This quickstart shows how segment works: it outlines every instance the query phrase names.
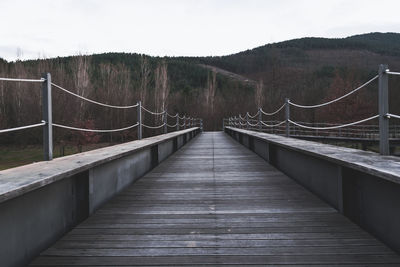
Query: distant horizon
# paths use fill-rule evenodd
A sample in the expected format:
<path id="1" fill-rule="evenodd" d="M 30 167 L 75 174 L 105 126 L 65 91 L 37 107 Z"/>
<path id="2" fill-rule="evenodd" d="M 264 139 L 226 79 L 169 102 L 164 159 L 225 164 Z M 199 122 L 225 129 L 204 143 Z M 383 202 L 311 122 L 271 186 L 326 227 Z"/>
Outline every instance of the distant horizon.
<path id="1" fill-rule="evenodd" d="M 121 54 L 134 54 L 143 55 L 151 57 L 161 57 L 159 58 L 167 57 L 172 58 L 177 57 L 175 58 L 182 57 L 221 57 L 228 56 L 255 49 L 265 46 L 290 41 L 302 39 L 313 38 L 318 38 L 334 40 L 335 39 L 344 39 L 352 37 L 378 33 L 379 34 L 400 34 L 400 32 L 366 32 L 364 33 L 360 33 L 347 36 L 343 37 L 331 37 L 311 36 L 307 36 L 296 38 L 288 39 L 280 41 L 267 43 L 259 45 L 254 47 L 228 54 L 216 55 L 201 55 L 197 56 L 185 55 L 166 55 L 162 56 L 158 55 L 152 55 L 144 53 L 133 52 L 121 51 L 112 51 L 96 52 L 92 53 L 88 52 L 84 53 L 80 51 L 76 53 L 67 55 L 58 55 L 51 57 L 43 57 L 20 59 L 8 60 L 0 56 L 0 58 L 10 63 L 19 61 L 42 60 L 58 58 L 64 58 L 78 56 L 89 56 L 105 54 L 114 54 L 112 53 Z M 23 49 L 21 52 L 23 53 Z"/>
<path id="2" fill-rule="evenodd" d="M 161 57 L 168 56 L 218 56 L 229 55 L 264 45 L 305 37 L 342 38 L 362 33 L 379 32 L 400 32 L 400 21 L 398 17 L 400 2 L 393 0 L 383 0 L 378 3 L 372 0 L 333 0 L 329 1 L 307 0 L 283 0 L 279 1 L 249 0 L 117 0 L 111 2 L 104 0 L 38 0 L 34 1 L 24 0 L 1 0 L 0 5 L 0 25 L 6 26 L 0 28 L 0 57 L 8 61 L 60 57 L 82 54 L 98 54 L 111 52 L 122 53 L 135 53 Z"/>

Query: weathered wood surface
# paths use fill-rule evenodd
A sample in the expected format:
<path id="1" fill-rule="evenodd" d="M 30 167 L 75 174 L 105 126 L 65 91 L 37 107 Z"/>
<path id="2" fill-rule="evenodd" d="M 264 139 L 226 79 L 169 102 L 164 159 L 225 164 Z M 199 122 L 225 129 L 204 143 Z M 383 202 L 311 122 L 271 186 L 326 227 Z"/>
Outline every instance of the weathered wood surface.
<path id="1" fill-rule="evenodd" d="M 400 256 L 395 253 L 309 192 L 223 133 L 203 133 L 111 201 L 33 261 L 31 265 L 48 266 L 62 265 L 101 266 L 167 265 L 174 266 L 185 265 L 190 266 L 215 265 L 304 266 L 314 265 L 321 266 L 395 266 L 400 264 Z"/>
<path id="2" fill-rule="evenodd" d="M 180 135 L 190 132 L 198 128 L 198 127 L 188 129 L 163 135 L 156 136 L 130 142 L 123 144 L 111 146 L 82 153 L 54 159 L 51 161 L 43 161 L 15 168 L 0 171 L 0 203 L 5 201 L 22 195 L 42 187 L 91 168 L 98 165 L 129 155 L 133 154 L 140 150 L 145 149 L 153 145 L 161 143 Z"/>
<path id="3" fill-rule="evenodd" d="M 301 153 L 311 155 L 317 158 L 321 158 L 349 168 L 357 170 L 400 184 L 400 158 L 396 156 L 382 156 L 378 153 L 367 151 L 319 143 L 276 135 L 230 127 L 225 127 L 231 130 L 243 133 L 259 139 L 265 140 L 270 143 L 287 148 L 287 149 L 297 151 Z"/>

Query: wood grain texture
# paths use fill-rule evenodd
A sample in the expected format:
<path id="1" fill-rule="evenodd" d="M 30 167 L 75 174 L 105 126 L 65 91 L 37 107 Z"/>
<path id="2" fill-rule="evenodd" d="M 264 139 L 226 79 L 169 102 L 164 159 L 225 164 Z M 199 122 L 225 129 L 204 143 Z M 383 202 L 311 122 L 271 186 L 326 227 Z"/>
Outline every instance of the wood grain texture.
<path id="1" fill-rule="evenodd" d="M 96 213 L 66 235 L 32 262 L 31 266 L 180 266 L 216 266 L 220 265 L 229 266 L 310 266 L 393 266 L 400 265 L 400 256 L 385 246 L 305 189 L 223 133 L 203 133 L 100 209 Z"/>

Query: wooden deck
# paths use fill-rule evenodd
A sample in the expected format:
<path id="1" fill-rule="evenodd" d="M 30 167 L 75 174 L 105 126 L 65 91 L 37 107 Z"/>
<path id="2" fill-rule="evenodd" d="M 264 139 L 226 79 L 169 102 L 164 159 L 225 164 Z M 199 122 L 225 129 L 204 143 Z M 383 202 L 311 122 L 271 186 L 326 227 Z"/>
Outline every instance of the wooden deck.
<path id="1" fill-rule="evenodd" d="M 34 260 L 31 265 L 50 266 L 61 265 L 102 266 L 165 265 L 176 266 L 217 265 L 308 266 L 312 265 L 325 266 L 400 266 L 400 256 L 388 248 L 299 185 L 256 155 L 221 132 L 209 132 L 200 135 L 98 211 Z"/>

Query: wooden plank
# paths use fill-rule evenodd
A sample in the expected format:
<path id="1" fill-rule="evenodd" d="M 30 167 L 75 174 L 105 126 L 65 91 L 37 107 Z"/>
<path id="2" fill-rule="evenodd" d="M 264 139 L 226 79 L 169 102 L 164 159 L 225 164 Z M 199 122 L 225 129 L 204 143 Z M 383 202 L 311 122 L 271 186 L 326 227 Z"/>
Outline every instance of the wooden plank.
<path id="1" fill-rule="evenodd" d="M 41 266 L 62 265 L 100 266 L 171 265 L 176 266 L 217 265 L 254 266 L 312 266 L 340 266 L 394 266 L 400 264 L 399 256 L 302 187 L 257 156 L 222 133 L 203 133 L 103 207 L 38 257 L 32 264 Z"/>
<path id="2" fill-rule="evenodd" d="M 220 264 L 242 265 L 249 264 L 255 264 L 264 265 L 269 264 L 273 265 L 284 264 L 300 264 L 304 265 L 325 264 L 337 265 L 348 264 L 357 264 L 367 266 L 370 264 L 399 264 L 398 255 L 385 255 L 351 254 L 346 256 L 340 255 L 309 255 L 301 256 L 297 255 L 277 256 L 222 256 L 224 257 L 207 255 L 201 256 L 196 255 L 180 256 L 165 256 L 155 257 L 151 256 L 145 257 L 114 257 L 110 256 L 90 257 L 80 257 L 58 256 L 40 257 L 33 261 L 32 266 L 50 266 L 54 265 L 71 266 L 77 265 L 116 266 L 135 266 L 158 265 L 192 265 L 201 264 L 214 266 Z"/>

